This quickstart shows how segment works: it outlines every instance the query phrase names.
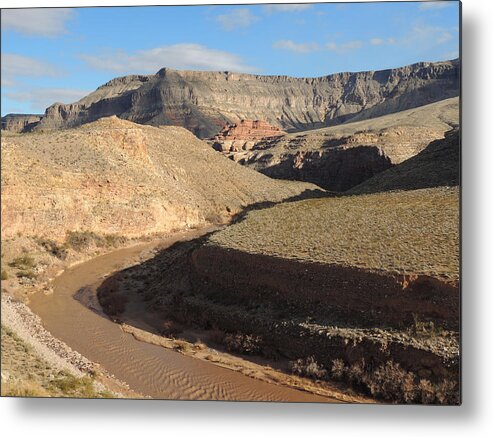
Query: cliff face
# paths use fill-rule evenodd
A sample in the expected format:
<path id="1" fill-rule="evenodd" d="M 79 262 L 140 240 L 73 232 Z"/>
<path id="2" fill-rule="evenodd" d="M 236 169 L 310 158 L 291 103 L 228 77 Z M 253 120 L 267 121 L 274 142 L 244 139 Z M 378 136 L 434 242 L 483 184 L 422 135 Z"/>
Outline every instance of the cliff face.
<path id="1" fill-rule="evenodd" d="M 278 137 L 286 134 L 278 128 L 271 125 L 264 121 L 258 120 L 242 120 L 238 123 L 227 123 L 225 127 L 215 136 L 210 140 L 214 149 L 223 152 L 237 152 L 243 150 L 249 150 L 254 147 L 255 143 L 260 140 Z"/>
<path id="2" fill-rule="evenodd" d="M 248 149 L 221 149 L 225 155 L 237 162 L 274 178 L 307 181 L 332 191 L 345 191 L 383 171 L 403 162 L 418 154 L 434 140 L 443 139 L 444 133 L 459 125 L 459 98 L 452 98 L 431 104 L 365 121 L 360 121 L 299 133 L 295 133 L 259 140 L 250 140 Z M 455 156 L 449 159 L 458 162 Z M 421 172 L 426 181 L 426 172 Z M 420 187 L 435 186 L 426 184 Z M 434 172 L 431 164 L 429 171 Z"/>
<path id="3" fill-rule="evenodd" d="M 78 102 L 66 105 L 57 103 L 49 107 L 39 125 L 38 129 L 53 129 L 78 126 L 105 116 L 116 115 L 120 118 L 143 124 L 158 125 L 178 125 L 188 129 L 201 138 L 208 138 L 216 135 L 227 122 L 235 123 L 242 119 L 263 120 L 284 130 L 300 130 L 336 124 L 355 118 L 364 119 L 420 106 L 459 94 L 459 64 L 457 60 L 434 63 L 420 63 L 396 69 L 353 73 L 340 73 L 317 78 L 296 78 L 284 76 L 266 76 L 220 72 L 175 71 L 166 68 L 151 76 L 128 76 L 112 80 Z"/>
<path id="4" fill-rule="evenodd" d="M 24 132 L 29 131 L 38 124 L 42 117 L 42 115 L 26 114 L 9 114 L 1 118 L 1 129 L 6 130 L 12 132 Z"/>

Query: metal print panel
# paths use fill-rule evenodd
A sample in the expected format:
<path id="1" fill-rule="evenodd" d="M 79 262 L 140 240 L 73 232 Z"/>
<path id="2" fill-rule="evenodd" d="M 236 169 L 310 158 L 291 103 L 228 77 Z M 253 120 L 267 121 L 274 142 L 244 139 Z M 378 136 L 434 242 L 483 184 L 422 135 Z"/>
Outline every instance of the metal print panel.
<path id="1" fill-rule="evenodd" d="M 425 2 L 318 3 L 185 6 L 2 9 L 1 258 L 1 396 L 350 403 L 460 405 L 460 3 L 455 1 Z"/>

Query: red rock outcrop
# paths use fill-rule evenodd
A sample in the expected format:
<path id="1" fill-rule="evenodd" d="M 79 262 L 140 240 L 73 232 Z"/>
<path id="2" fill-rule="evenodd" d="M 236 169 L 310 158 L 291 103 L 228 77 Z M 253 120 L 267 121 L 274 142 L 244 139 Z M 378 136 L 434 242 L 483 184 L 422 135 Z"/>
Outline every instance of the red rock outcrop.
<path id="1" fill-rule="evenodd" d="M 216 150 L 224 152 L 235 152 L 252 149 L 258 141 L 281 136 L 287 133 L 276 127 L 271 125 L 267 122 L 262 120 L 242 120 L 238 123 L 227 123 L 219 133 L 212 138 L 213 146 Z"/>
<path id="2" fill-rule="evenodd" d="M 216 140 L 247 140 L 262 139 L 286 134 L 278 128 L 271 125 L 265 121 L 261 120 L 242 120 L 238 123 L 227 123 L 223 129 L 213 138 Z"/>

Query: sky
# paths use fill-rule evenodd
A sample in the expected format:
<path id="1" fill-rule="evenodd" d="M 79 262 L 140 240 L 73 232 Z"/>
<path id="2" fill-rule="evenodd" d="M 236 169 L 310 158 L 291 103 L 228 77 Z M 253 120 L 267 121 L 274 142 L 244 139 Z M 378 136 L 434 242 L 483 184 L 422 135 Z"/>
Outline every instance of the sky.
<path id="1" fill-rule="evenodd" d="M 163 67 L 186 70 L 231 71 L 258 74 L 303 77 L 316 77 L 344 71 L 377 70 L 398 67 L 422 61 L 435 61 L 453 59 L 459 57 L 459 4 L 455 1 L 400 2 L 252 5 L 68 8 L 1 9 L 1 113 L 43 113 L 46 107 L 56 102 L 69 103 L 76 101 L 112 78 L 129 74 L 153 74 Z"/>

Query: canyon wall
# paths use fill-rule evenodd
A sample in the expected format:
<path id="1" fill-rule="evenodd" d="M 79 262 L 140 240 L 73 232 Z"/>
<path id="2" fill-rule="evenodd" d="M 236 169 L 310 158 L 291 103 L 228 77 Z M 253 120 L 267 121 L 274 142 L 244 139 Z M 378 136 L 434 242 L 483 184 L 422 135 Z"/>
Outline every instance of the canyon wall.
<path id="1" fill-rule="evenodd" d="M 285 76 L 266 76 L 226 72 L 180 71 L 164 68 L 154 75 L 146 76 L 128 76 L 114 79 L 79 101 L 71 104 L 56 103 L 48 108 L 36 129 L 56 129 L 76 126 L 107 116 L 114 115 L 137 123 L 155 125 L 175 125 L 185 127 L 201 138 L 209 138 L 217 134 L 227 122 L 236 123 L 243 119 L 263 120 L 284 130 L 301 130 L 337 124 L 353 119 L 364 119 L 412 108 L 459 95 L 459 60 L 432 63 L 424 62 L 389 70 L 334 74 L 316 78 L 297 78 Z"/>

